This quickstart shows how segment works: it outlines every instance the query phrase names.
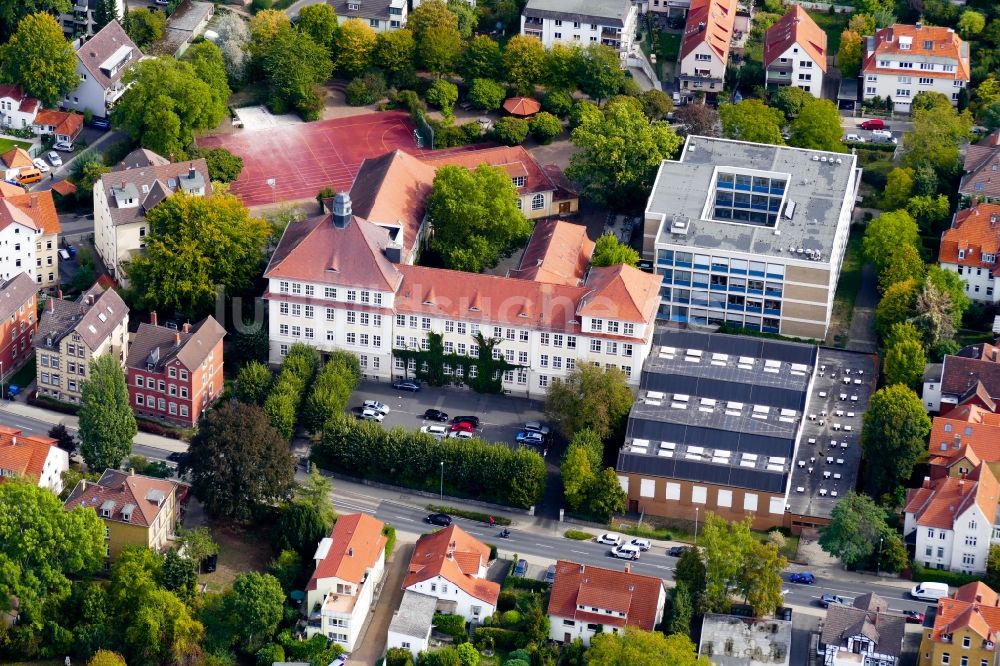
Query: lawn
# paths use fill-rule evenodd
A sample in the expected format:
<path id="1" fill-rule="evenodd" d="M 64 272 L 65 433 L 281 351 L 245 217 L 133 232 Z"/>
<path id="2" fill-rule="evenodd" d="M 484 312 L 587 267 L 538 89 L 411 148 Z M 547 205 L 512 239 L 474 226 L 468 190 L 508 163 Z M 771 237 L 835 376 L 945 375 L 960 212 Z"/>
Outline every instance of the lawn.
<path id="1" fill-rule="evenodd" d="M 839 48 L 841 34 L 846 28 L 850 18 L 850 14 L 839 13 L 835 14 L 831 14 L 826 11 L 809 11 L 808 13 L 818 25 L 822 29 L 827 33 L 828 41 L 827 45 L 828 49 L 828 54 L 836 54 Z"/>
<path id="2" fill-rule="evenodd" d="M 0 137 L 0 154 L 6 152 L 12 148 L 17 147 L 27 150 L 32 145 L 28 142 L 15 140 L 4 137 Z"/>
<path id="3" fill-rule="evenodd" d="M 202 574 L 199 578 L 200 582 L 207 584 L 210 591 L 219 592 L 229 587 L 239 573 L 251 571 L 264 572 L 273 557 L 272 549 L 270 545 L 270 531 L 260 529 L 250 531 L 234 526 L 214 523 L 209 525 L 212 538 L 219 545 L 219 557 L 216 571 L 209 574 Z"/>
<path id="4" fill-rule="evenodd" d="M 851 227 L 851 233 L 845 253 L 836 293 L 827 342 L 842 347 L 846 342 L 850 328 L 856 297 L 860 287 L 863 267 L 864 263 L 862 253 L 863 229 L 859 224 Z"/>
<path id="5" fill-rule="evenodd" d="M 660 32 L 658 41 L 657 58 L 666 62 L 676 62 L 680 51 L 682 34 Z"/>

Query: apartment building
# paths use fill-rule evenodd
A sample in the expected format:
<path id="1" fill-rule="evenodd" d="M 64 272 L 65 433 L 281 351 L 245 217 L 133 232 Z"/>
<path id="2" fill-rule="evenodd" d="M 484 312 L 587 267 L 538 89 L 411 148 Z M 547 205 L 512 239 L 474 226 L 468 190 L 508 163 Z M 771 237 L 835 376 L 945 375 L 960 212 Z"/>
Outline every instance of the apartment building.
<path id="1" fill-rule="evenodd" d="M 69 11 L 58 16 L 60 22 L 67 37 L 81 37 L 85 38 L 93 36 L 97 27 L 95 19 L 100 0 L 74 0 Z M 115 0 L 113 3 L 118 17 L 123 18 L 128 10 L 125 0 Z"/>
<path id="2" fill-rule="evenodd" d="M 968 86 L 970 75 L 969 46 L 951 28 L 928 26 L 918 23 L 914 25 L 895 24 L 879 30 L 872 36 L 865 36 L 862 69 L 864 84 L 864 99 L 868 100 L 876 97 L 892 100 L 895 112 L 908 113 L 914 96 L 923 91 L 940 92 L 957 105 L 960 90 Z"/>
<path id="3" fill-rule="evenodd" d="M 128 86 L 123 80 L 125 72 L 143 57 L 142 52 L 128 36 L 118 21 L 111 21 L 89 39 L 81 39 L 76 43 L 77 71 L 80 77 L 80 84 L 63 99 L 61 106 L 83 112 L 89 109 L 95 116 L 106 118 Z"/>
<path id="4" fill-rule="evenodd" d="M 10 227 L 13 234 L 13 243 L 6 246 L 11 249 L 11 254 L 3 259 L 14 264 L 13 271 L 19 268 L 35 278 L 36 289 L 52 290 L 59 287 L 59 260 L 58 255 L 61 227 L 51 190 L 42 190 L 37 192 L 14 194 L 0 198 L 0 206 L 8 211 L 7 219 L 12 222 L 18 219 L 18 224 Z M 16 209 L 32 222 L 35 230 L 33 243 L 23 238 L 21 234 L 26 234 L 29 230 L 25 228 L 27 222 L 12 211 Z M 0 210 L 0 219 L 6 216 Z M 6 232 L 6 227 L 0 234 Z M 22 271 L 15 271 L 15 275 Z"/>
<path id="5" fill-rule="evenodd" d="M 1000 203 L 1000 130 L 996 130 L 983 139 L 967 147 L 964 158 L 964 174 L 959 187 L 959 193 L 972 202 L 982 202 L 994 204 Z"/>
<path id="6" fill-rule="evenodd" d="M 547 49 L 557 43 L 582 46 L 599 43 L 609 46 L 619 53 L 623 63 L 633 49 L 638 17 L 638 8 L 629 0 L 528 0 L 521 15 L 521 34 L 538 38 Z"/>
<path id="7" fill-rule="evenodd" d="M 994 344 L 981 343 L 965 347 L 955 354 L 945 356 L 941 364 L 929 364 L 925 372 L 922 396 L 925 409 L 929 412 L 937 412 L 943 416 L 960 406 L 973 404 L 990 412 L 997 412 L 1000 401 L 1000 347 Z"/>
<path id="8" fill-rule="evenodd" d="M 329 4 L 334 8 L 339 23 L 351 19 L 358 19 L 377 32 L 385 32 L 402 28 L 406 25 L 408 10 L 407 0 L 332 0 Z M 419 2 L 414 1 L 414 8 L 419 7 Z"/>
<path id="9" fill-rule="evenodd" d="M 985 463 L 995 475 L 1000 474 L 1000 415 L 973 404 L 966 404 L 953 409 L 945 416 L 934 417 L 929 442 L 929 475 L 932 480 L 948 477 L 961 478 L 981 463 Z"/>
<path id="10" fill-rule="evenodd" d="M 724 88 L 725 74 L 734 37 L 739 0 L 692 0 L 683 35 L 679 57 L 678 79 L 681 97 L 688 103 L 693 102 L 700 93 L 712 99 Z"/>
<path id="11" fill-rule="evenodd" d="M 765 33 L 764 60 L 766 86 L 770 88 L 793 86 L 801 88 L 817 98 L 823 97 L 823 82 L 827 67 L 827 35 L 800 5 L 793 5 L 791 9 Z"/>
<path id="12" fill-rule="evenodd" d="M 942 664 L 977 666 L 994 666 L 998 662 L 996 639 L 1000 626 L 1000 598 L 992 589 L 982 582 L 973 582 L 960 587 L 948 597 L 938 600 L 935 612 L 927 613 L 933 626 L 923 628 L 918 660 L 919 666 L 938 666 Z"/>
<path id="13" fill-rule="evenodd" d="M 72 302 L 61 298 L 49 298 L 40 320 L 34 342 L 36 350 L 37 368 L 37 393 L 61 401 L 75 403 L 80 401 L 83 382 L 86 378 L 90 361 L 104 354 L 110 354 L 124 366 L 129 346 L 128 323 L 128 307 L 115 291 L 96 284 Z"/>
<path id="14" fill-rule="evenodd" d="M 17 368 L 33 353 L 32 345 L 37 328 L 37 286 L 28 273 L 22 272 L 0 284 L 0 381 Z"/>
<path id="15" fill-rule="evenodd" d="M 547 613 L 550 621 L 549 639 L 567 644 L 579 639 L 588 647 L 594 635 L 604 632 L 621 633 L 627 627 L 634 627 L 646 631 L 652 631 L 662 622 L 667 594 L 662 579 L 634 573 L 627 563 L 623 571 L 557 560 Z"/>
<path id="16" fill-rule="evenodd" d="M 350 652 L 356 648 L 358 639 L 373 602 L 375 589 L 380 586 L 384 571 L 386 538 L 382 534 L 384 523 L 366 514 L 357 513 L 339 516 L 330 536 L 321 540 L 314 556 L 315 570 L 306 587 L 307 637 L 321 634 Z"/>
<path id="17" fill-rule="evenodd" d="M 8 280 L 24 272 L 28 273 L 33 279 L 37 279 L 36 260 L 36 247 L 43 234 L 43 230 L 35 220 L 33 215 L 22 206 L 15 205 L 8 197 L 0 198 L 0 246 L 6 250 L 0 257 L 0 280 Z"/>
<path id="18" fill-rule="evenodd" d="M 552 379 L 574 369 L 577 363 L 590 362 L 621 369 L 634 384 L 651 343 L 659 278 L 628 266 L 596 268 L 551 282 L 551 276 L 565 270 L 558 252 L 538 251 L 541 257 L 551 257 L 535 279 L 472 274 L 411 265 L 424 220 L 410 210 L 416 199 L 399 196 L 400 187 L 380 190 L 376 197 L 370 190 L 372 181 L 360 173 L 350 193 L 339 194 L 330 213 L 287 227 L 267 269 L 271 363 L 278 364 L 293 342 L 306 342 L 323 352 L 342 348 L 358 354 L 365 377 L 378 380 L 419 376 L 427 369 L 394 350 L 429 350 L 429 333 L 443 336 L 444 352 L 479 358 L 479 335 L 497 340 L 491 355 L 514 365 L 500 377 L 504 389 L 521 395 L 544 394 Z M 351 212 L 355 197 L 368 209 L 378 211 L 377 224 Z M 456 381 L 465 380 L 463 367 L 445 366 L 444 373 Z M 544 226 L 541 233 L 551 234 L 551 226 Z M 478 371 L 472 363 L 470 378 Z"/>
<path id="19" fill-rule="evenodd" d="M 162 201 L 178 191 L 194 196 L 211 196 L 212 190 L 207 164 L 203 158 L 179 163 L 171 163 L 151 151 L 137 150 L 128 156 L 116 170 L 102 175 L 93 188 L 95 248 L 113 278 L 120 284 L 127 285 L 126 268 L 131 259 L 145 249 L 145 237 L 151 232 L 145 215 Z"/>
<path id="20" fill-rule="evenodd" d="M 193 326 L 185 322 L 178 331 L 158 325 L 155 311 L 149 323 L 141 323 L 133 337 L 125 363 L 130 401 L 135 414 L 190 428 L 195 427 L 200 418 L 223 391 L 223 339 L 226 331 L 211 315 Z"/>
<path id="21" fill-rule="evenodd" d="M 939 265 L 943 268 L 957 273 L 965 284 L 965 294 L 971 301 L 989 304 L 1000 302 L 1000 269 L 997 262 L 997 256 L 1000 251 L 1000 204 L 990 203 L 979 203 L 970 208 L 958 211 L 954 216 L 951 228 L 943 232 L 939 252 Z"/>
<path id="22" fill-rule="evenodd" d="M 180 518 L 179 490 L 184 486 L 178 482 L 135 474 L 134 470 L 123 471 L 107 469 L 97 482 L 80 480 L 64 504 L 64 510 L 70 511 L 78 507 L 93 509 L 105 524 L 105 536 L 108 565 L 115 560 L 124 547 L 132 545 L 146 547 L 159 552 L 169 549 L 175 537 L 175 528 Z"/>
<path id="23" fill-rule="evenodd" d="M 645 210 L 643 256 L 654 263 L 662 278 L 660 319 L 698 325 L 723 324 L 800 338 L 825 339 L 860 180 L 857 156 L 689 135 L 678 160 L 663 160 Z"/>
<path id="24" fill-rule="evenodd" d="M 69 454 L 57 446 L 54 439 L 38 435 L 23 435 L 21 430 L 0 424 L 0 483 L 9 478 L 18 478 L 31 480 L 40 487 L 49 489 L 57 495 L 63 491 L 62 472 L 69 470 Z"/>

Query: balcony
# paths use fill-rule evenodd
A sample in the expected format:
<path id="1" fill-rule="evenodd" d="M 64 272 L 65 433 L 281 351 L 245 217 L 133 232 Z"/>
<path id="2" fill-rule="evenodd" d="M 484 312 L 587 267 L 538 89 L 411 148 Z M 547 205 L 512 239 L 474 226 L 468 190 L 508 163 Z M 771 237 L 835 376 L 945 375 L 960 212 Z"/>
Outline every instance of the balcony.
<path id="1" fill-rule="evenodd" d="M 127 90 L 128 86 L 119 82 L 105 92 L 105 102 L 109 107 L 115 103 L 124 93 Z"/>
<path id="2" fill-rule="evenodd" d="M 543 19 L 538 17 L 525 17 L 525 28 L 529 27 L 529 26 L 541 28 L 543 24 Z"/>
<path id="3" fill-rule="evenodd" d="M 766 74 L 768 82 L 772 82 L 781 83 L 786 82 L 790 83 L 792 79 L 792 74 L 790 70 L 786 71 L 781 69 L 768 69 Z"/>

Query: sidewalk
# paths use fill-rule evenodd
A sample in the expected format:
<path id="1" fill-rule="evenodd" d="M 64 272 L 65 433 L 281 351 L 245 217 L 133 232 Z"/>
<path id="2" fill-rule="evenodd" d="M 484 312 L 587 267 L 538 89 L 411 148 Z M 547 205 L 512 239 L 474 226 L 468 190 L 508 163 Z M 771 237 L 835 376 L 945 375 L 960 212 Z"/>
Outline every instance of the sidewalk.
<path id="1" fill-rule="evenodd" d="M 73 430 L 79 430 L 79 421 L 78 417 L 32 406 L 16 401 L 3 401 L 0 405 L 0 415 L 7 413 L 53 425 L 62 424 Z M 188 447 L 186 442 L 146 433 L 139 431 L 133 440 L 135 444 L 171 452 L 186 452 Z"/>

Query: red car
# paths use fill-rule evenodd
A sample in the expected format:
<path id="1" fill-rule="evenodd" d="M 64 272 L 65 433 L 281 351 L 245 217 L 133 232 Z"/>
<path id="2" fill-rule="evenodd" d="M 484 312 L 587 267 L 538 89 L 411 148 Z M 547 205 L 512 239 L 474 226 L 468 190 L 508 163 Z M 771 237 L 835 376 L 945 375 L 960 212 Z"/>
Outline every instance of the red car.
<path id="1" fill-rule="evenodd" d="M 860 128 L 867 130 L 883 130 L 888 129 L 884 121 L 880 119 L 872 119 L 864 121 L 860 124 Z"/>
<path id="2" fill-rule="evenodd" d="M 471 423 L 462 421 L 462 422 L 452 424 L 450 429 L 452 432 L 459 431 L 474 432 L 475 429 Z"/>

